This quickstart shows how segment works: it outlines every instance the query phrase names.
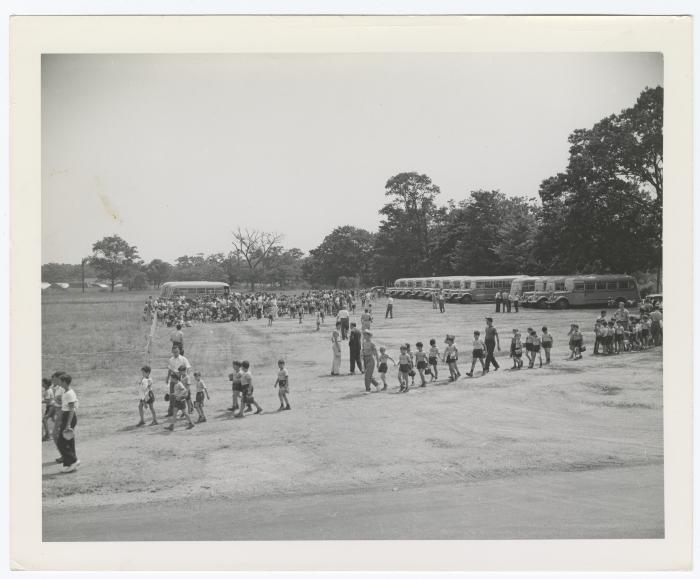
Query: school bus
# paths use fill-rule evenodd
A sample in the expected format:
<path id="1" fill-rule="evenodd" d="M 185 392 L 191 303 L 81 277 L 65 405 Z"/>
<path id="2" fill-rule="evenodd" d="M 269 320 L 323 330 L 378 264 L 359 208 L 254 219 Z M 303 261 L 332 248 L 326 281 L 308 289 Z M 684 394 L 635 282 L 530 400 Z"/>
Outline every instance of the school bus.
<path id="1" fill-rule="evenodd" d="M 520 303 L 522 307 L 537 307 L 542 308 L 547 307 L 546 303 L 550 294 L 555 288 L 560 289 L 564 288 L 563 281 L 567 276 L 563 275 L 553 276 L 536 276 L 524 278 L 521 280 L 514 280 L 511 290 L 512 295 L 520 294 Z"/>
<path id="2" fill-rule="evenodd" d="M 169 297 L 177 295 L 191 296 L 202 295 L 223 295 L 229 293 L 229 284 L 222 282 L 198 281 L 171 281 L 162 283 L 160 297 Z"/>
<path id="3" fill-rule="evenodd" d="M 617 303 L 621 301 L 635 303 L 639 301 L 639 293 L 636 280 L 633 276 L 620 274 L 611 274 L 597 275 L 593 274 L 550 279 L 546 282 L 546 289 L 550 291 L 547 296 L 546 306 L 551 308 L 564 309 L 571 307 L 606 306 L 611 300 Z"/>
<path id="4" fill-rule="evenodd" d="M 468 280 L 469 288 L 465 288 L 464 293 L 461 299 L 461 303 L 484 302 L 494 302 L 496 293 L 501 292 L 509 293 L 513 281 L 523 276 L 517 275 L 511 275 L 509 276 L 479 276 L 473 277 Z"/>
<path id="5" fill-rule="evenodd" d="M 390 297 L 399 298 L 404 297 L 407 287 L 407 278 L 400 278 L 395 281 L 393 287 L 388 288 L 387 292 Z"/>

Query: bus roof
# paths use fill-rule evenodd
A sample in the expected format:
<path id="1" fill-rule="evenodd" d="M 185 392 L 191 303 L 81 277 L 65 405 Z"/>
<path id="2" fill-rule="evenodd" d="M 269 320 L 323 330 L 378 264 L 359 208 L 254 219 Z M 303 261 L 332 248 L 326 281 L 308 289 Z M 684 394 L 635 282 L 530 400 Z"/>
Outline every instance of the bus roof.
<path id="1" fill-rule="evenodd" d="M 162 284 L 160 288 L 169 287 L 173 287 L 184 288 L 188 287 L 205 288 L 216 288 L 227 287 L 230 285 L 225 282 L 199 281 L 169 281 Z"/>

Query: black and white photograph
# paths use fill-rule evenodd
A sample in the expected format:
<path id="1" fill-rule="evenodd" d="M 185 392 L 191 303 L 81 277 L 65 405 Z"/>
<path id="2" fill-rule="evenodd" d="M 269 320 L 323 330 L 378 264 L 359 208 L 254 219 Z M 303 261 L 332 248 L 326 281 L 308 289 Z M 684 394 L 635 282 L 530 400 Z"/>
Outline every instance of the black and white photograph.
<path id="1" fill-rule="evenodd" d="M 666 391 L 664 353 L 679 337 L 664 326 L 664 294 L 670 283 L 664 257 L 665 77 L 663 52 L 597 49 L 551 51 L 329 52 L 53 52 L 40 55 L 41 389 L 35 392 L 42 424 L 32 424 L 41 443 L 41 540 L 45 543 L 203 541 L 663 540 L 668 537 L 664 440 Z"/>

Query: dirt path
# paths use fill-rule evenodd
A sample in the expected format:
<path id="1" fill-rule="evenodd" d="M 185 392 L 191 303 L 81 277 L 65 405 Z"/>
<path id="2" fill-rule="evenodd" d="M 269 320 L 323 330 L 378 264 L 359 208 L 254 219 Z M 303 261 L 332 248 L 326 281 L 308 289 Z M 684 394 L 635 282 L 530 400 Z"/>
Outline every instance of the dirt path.
<path id="1" fill-rule="evenodd" d="M 71 525 L 67 528 L 62 524 L 62 509 L 47 509 L 44 514 L 44 541 L 60 536 L 62 541 L 207 540 L 233 540 L 494 539 L 556 539 L 562 537 L 584 539 L 663 538 L 663 488 L 659 469 L 650 466 L 570 473 L 555 473 L 486 482 L 431 485 L 419 488 L 392 489 L 368 487 L 360 491 L 256 498 L 239 502 L 216 500 L 173 503 L 152 503 L 146 508 L 139 506 L 80 509 L 70 511 Z"/>

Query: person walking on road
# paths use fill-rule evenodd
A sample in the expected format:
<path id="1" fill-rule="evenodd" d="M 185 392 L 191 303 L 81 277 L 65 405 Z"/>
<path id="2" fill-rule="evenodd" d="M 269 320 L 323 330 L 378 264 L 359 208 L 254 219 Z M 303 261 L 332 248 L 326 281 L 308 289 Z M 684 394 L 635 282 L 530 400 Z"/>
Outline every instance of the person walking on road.
<path id="1" fill-rule="evenodd" d="M 494 356 L 494 351 L 496 347 L 500 352 L 500 343 L 498 333 L 496 329 L 493 325 L 493 318 L 488 317 L 486 318 L 487 326 L 484 333 L 484 341 L 487 352 L 485 363 L 485 368 L 484 372 L 489 372 L 490 366 L 492 363 L 495 371 L 499 369 L 499 365 Z"/>
<path id="2" fill-rule="evenodd" d="M 364 369 L 365 387 L 367 392 L 371 391 L 370 385 L 375 386 L 379 391 L 379 383 L 373 376 L 375 366 L 378 360 L 378 354 L 376 346 L 372 341 L 372 334 L 369 330 L 365 330 L 362 334 L 362 358 L 365 370 Z"/>
<path id="3" fill-rule="evenodd" d="M 340 335 L 338 331 L 334 330 L 331 337 L 333 355 L 332 370 L 331 375 L 336 376 L 340 374 L 341 356 L 340 339 L 339 341 Z"/>
<path id="4" fill-rule="evenodd" d="M 362 332 L 357 327 L 355 322 L 352 322 L 349 337 L 350 363 L 350 374 L 355 374 L 355 366 L 357 365 L 359 372 L 363 373 L 363 367 L 361 359 L 361 350 Z"/>

